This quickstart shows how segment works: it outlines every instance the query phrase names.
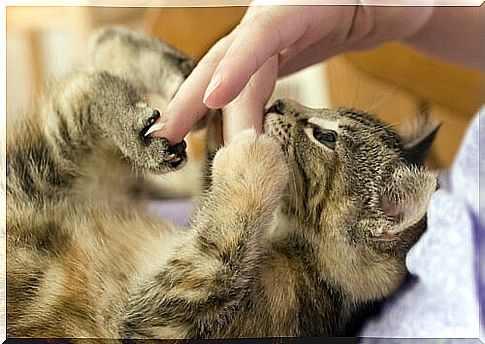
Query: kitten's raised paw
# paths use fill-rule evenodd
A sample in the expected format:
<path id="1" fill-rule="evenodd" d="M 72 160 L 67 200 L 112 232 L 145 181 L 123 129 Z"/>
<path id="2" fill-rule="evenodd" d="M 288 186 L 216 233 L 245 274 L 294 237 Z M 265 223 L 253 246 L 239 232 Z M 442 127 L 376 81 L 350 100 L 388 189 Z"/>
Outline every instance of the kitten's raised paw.
<path id="1" fill-rule="evenodd" d="M 142 114 L 135 115 L 138 119 L 133 122 L 137 123 L 131 128 L 127 125 L 121 128 L 121 133 L 117 133 L 119 145 L 124 155 L 138 168 L 148 170 L 155 173 L 162 173 L 167 172 L 181 168 L 187 160 L 186 148 L 187 146 L 185 140 L 171 146 L 169 142 L 166 138 L 155 137 L 151 134 L 156 130 L 160 129 L 161 117 L 159 110 L 152 110 L 148 113 L 141 107 Z M 123 121 L 127 121 L 127 116 L 125 116 Z M 141 111 L 138 108 L 136 112 Z"/>
<path id="2" fill-rule="evenodd" d="M 254 129 L 248 129 L 236 135 L 228 145 L 218 151 L 214 159 L 213 166 L 213 172 L 214 184 L 218 181 L 229 181 L 232 183 L 246 186 L 255 193 L 270 194 L 280 194 L 287 186 L 289 175 L 288 168 L 282 151 L 279 144 L 276 141 L 265 135 L 258 135 Z"/>

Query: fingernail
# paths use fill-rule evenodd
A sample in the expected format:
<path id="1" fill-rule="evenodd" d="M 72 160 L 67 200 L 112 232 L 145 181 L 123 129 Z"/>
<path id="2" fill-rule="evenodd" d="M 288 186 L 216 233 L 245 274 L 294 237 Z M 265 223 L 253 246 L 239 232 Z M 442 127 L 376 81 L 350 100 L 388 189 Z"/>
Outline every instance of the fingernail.
<path id="1" fill-rule="evenodd" d="M 165 127 L 165 123 L 162 123 L 161 118 L 160 116 L 154 123 L 153 123 L 144 135 L 144 137 L 146 137 L 154 132 L 158 131 Z"/>
<path id="2" fill-rule="evenodd" d="M 220 85 L 222 81 L 222 80 L 219 74 L 215 74 L 211 80 L 205 92 L 203 99 L 203 103 L 205 104 L 210 97 L 211 97 L 214 92 Z"/>

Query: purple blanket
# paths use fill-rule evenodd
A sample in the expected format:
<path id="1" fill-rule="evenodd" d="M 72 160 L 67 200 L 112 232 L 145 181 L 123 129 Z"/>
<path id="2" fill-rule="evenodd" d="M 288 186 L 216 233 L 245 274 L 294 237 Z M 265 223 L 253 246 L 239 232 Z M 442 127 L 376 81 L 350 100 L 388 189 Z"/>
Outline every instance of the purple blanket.
<path id="1" fill-rule="evenodd" d="M 485 318 L 478 316 L 485 313 L 485 265 L 478 262 L 485 262 L 485 223 L 478 216 L 485 211 L 484 206 L 479 204 L 479 185 L 481 195 L 485 197 L 485 191 L 478 179 L 485 171 L 485 159 L 479 159 L 480 147 L 485 148 L 485 137 L 479 135 L 485 125 L 485 108 L 471 124 L 455 162 L 450 170 L 441 174 L 441 187 L 432 198 L 428 212 L 428 229 L 410 252 L 407 259 L 407 265 L 414 278 L 408 283 L 394 296 L 385 303 L 379 313 L 367 320 L 360 333 L 365 343 L 390 342 L 388 338 L 393 337 L 392 343 L 401 343 L 403 338 L 455 338 L 445 342 L 467 343 L 478 342 L 479 337 L 484 343 Z M 186 225 L 188 216 L 192 208 L 191 201 L 172 201 L 154 204 L 152 210 L 182 226 Z"/>

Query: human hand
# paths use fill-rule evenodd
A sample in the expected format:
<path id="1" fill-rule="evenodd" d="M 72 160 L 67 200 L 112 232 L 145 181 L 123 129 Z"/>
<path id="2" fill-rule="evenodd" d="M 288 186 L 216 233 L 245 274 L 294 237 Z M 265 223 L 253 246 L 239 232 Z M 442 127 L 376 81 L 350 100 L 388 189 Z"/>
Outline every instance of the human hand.
<path id="1" fill-rule="evenodd" d="M 207 108 L 223 108 L 224 139 L 229 140 L 235 132 L 251 127 L 261 131 L 263 111 L 278 76 L 283 76 L 344 51 L 366 49 L 392 39 L 403 39 L 412 35 L 422 27 L 431 15 L 433 7 L 387 7 L 363 6 L 257 6 L 253 3 L 236 29 L 213 46 L 182 85 L 166 110 L 167 121 L 162 129 L 151 135 L 167 137 L 172 143 L 180 142 L 193 125 L 207 112 Z"/>

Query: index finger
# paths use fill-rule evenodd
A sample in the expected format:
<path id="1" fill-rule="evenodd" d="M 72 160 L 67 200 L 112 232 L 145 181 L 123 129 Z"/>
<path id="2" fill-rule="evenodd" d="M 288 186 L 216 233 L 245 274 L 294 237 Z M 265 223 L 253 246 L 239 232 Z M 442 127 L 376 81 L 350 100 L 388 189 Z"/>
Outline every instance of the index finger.
<path id="1" fill-rule="evenodd" d="M 173 99 L 167 107 L 164 116 L 166 120 L 161 129 L 150 134 L 155 137 L 165 137 L 172 143 L 177 143 L 181 141 L 197 121 L 205 115 L 208 109 L 203 103 L 203 96 L 212 75 L 217 65 L 227 49 L 232 40 L 232 36 L 230 35 L 218 41 L 201 60 L 186 80 L 182 84 Z"/>
<path id="2" fill-rule="evenodd" d="M 244 18 L 238 31 L 214 72 L 210 85 L 215 87 L 209 87 L 204 102 L 209 108 L 219 108 L 227 105 L 230 101 L 234 100 L 247 84 L 252 76 L 265 64 L 267 60 L 298 40 L 304 31 L 304 26 L 301 20 L 293 26 L 288 26 L 286 21 L 294 16 L 294 8 L 279 7 L 277 8 L 256 8 Z"/>

